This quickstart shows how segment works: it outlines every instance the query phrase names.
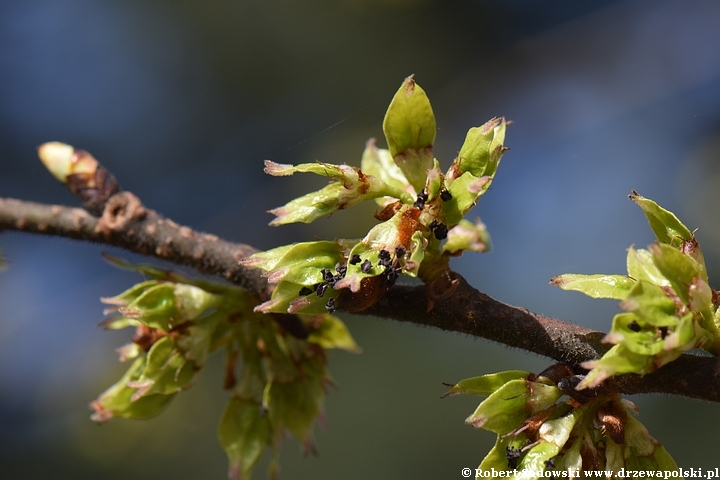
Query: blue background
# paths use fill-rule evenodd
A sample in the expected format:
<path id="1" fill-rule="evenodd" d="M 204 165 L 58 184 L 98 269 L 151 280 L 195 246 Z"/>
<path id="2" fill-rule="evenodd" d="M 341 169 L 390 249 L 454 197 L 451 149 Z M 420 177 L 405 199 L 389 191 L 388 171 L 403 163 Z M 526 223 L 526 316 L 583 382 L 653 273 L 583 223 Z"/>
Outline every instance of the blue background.
<path id="1" fill-rule="evenodd" d="M 316 224 L 270 228 L 267 211 L 323 183 L 307 176 L 273 179 L 262 174 L 263 159 L 284 163 L 324 161 L 357 165 L 366 139 L 382 136 L 381 123 L 387 104 L 405 76 L 413 73 L 432 101 L 439 129 L 434 153 L 446 168 L 462 143 L 466 130 L 500 114 L 514 121 L 507 134 L 507 151 L 493 186 L 471 215 L 480 215 L 493 237 L 492 253 L 462 256 L 452 265 L 478 289 L 511 304 L 604 331 L 618 309 L 615 301 L 595 301 L 548 286 L 548 279 L 562 273 L 624 273 L 625 249 L 654 240 L 641 211 L 626 198 L 632 188 L 677 213 L 696 234 L 704 250 L 712 282 L 720 268 L 719 167 L 720 137 L 720 3 L 713 1 L 434 1 L 430 0 L 242 1 L 29 1 L 0 3 L 0 196 L 77 206 L 76 199 L 37 162 L 35 148 L 45 141 L 59 140 L 90 151 L 147 205 L 181 224 L 264 249 L 295 241 L 360 236 L 373 222 L 368 207 L 365 221 L 343 211 Z M 0 275 L 0 472 L 2 479 L 226 478 L 226 461 L 214 434 L 227 394 L 221 390 L 221 362 L 210 362 L 195 387 L 179 396 L 162 416 L 145 422 L 117 420 L 98 428 L 89 421 L 87 404 L 124 371 L 113 350 L 127 342 L 131 332 L 105 332 L 95 326 L 103 317 L 99 297 L 116 295 L 140 279 L 110 267 L 98 255 L 108 250 L 138 261 L 139 257 L 105 247 L 6 231 L 0 241 L 10 269 Z M 294 439 L 283 446 L 281 478 L 407 479 L 461 478 L 462 467 L 475 468 L 493 443 L 493 435 L 462 424 L 478 403 L 476 398 L 439 399 L 445 382 L 505 369 L 542 370 L 551 361 L 484 341 L 374 318 L 351 316 L 346 320 L 364 351 L 361 355 L 332 352 L 329 367 L 340 388 L 330 392 L 327 404 L 328 429 L 317 431 L 319 458 L 303 458 Z M 640 419 L 683 467 L 718 467 L 720 417 L 717 406 L 672 397 L 632 397 L 641 409 Z"/>

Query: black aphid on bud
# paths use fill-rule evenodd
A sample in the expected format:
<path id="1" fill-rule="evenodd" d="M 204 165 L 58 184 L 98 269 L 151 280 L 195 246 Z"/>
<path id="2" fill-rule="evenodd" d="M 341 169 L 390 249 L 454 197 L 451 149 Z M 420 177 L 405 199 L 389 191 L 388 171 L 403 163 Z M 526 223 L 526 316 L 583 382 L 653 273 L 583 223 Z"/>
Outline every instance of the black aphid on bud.
<path id="1" fill-rule="evenodd" d="M 326 283 L 321 283 L 317 285 L 315 292 L 318 297 L 322 297 L 327 289 L 329 285 Z"/>
<path id="2" fill-rule="evenodd" d="M 404 257 L 406 253 L 406 251 L 405 247 L 400 246 L 395 249 L 396 258 L 399 258 L 397 259 Z"/>
<path id="3" fill-rule="evenodd" d="M 299 296 L 306 296 L 311 294 L 314 290 L 308 287 L 303 287 L 299 292 Z"/>
<path id="4" fill-rule="evenodd" d="M 395 268 L 391 266 L 387 266 L 383 274 L 387 282 L 391 285 L 393 285 L 398 278 L 400 274 L 401 269 L 399 268 Z"/>
<path id="5" fill-rule="evenodd" d="M 332 281 L 334 276 L 330 270 L 325 268 L 324 268 L 322 269 L 321 270 L 321 274 L 323 278 L 323 280 L 327 282 L 331 282 Z"/>
<path id="6" fill-rule="evenodd" d="M 417 195 L 417 199 L 414 203 L 413 206 L 420 209 L 423 209 L 428 198 L 428 194 L 423 190 Z"/>
<path id="7" fill-rule="evenodd" d="M 327 309 L 329 313 L 333 313 L 335 310 L 335 298 L 333 297 L 334 298 L 329 298 L 325 305 L 326 310 Z"/>
<path id="8" fill-rule="evenodd" d="M 336 280 L 339 280 L 345 277 L 347 270 L 347 265 L 343 264 L 341 265 L 337 265 L 336 268 L 337 274 L 335 277 Z"/>
<path id="9" fill-rule="evenodd" d="M 440 191 L 440 197 L 443 202 L 446 202 L 452 199 L 453 198 L 451 193 L 448 190 L 444 189 Z"/>
<path id="10" fill-rule="evenodd" d="M 361 261 L 361 258 L 359 254 L 354 254 L 350 260 L 349 259 L 349 263 L 352 265 L 355 265 Z"/>
<path id="11" fill-rule="evenodd" d="M 436 220 L 433 220 L 428 228 L 433 232 L 436 239 L 441 240 L 447 238 L 448 230 L 446 225 Z"/>
<path id="12" fill-rule="evenodd" d="M 362 263 L 360 268 L 363 273 L 368 273 L 371 271 L 372 267 L 372 263 L 368 260 L 367 259 Z"/>
<path id="13" fill-rule="evenodd" d="M 448 229 L 446 225 L 442 223 L 439 223 L 435 229 L 434 232 L 435 238 L 439 240 L 443 240 L 443 239 L 447 238 L 448 233 Z"/>
<path id="14" fill-rule="evenodd" d="M 508 469 L 513 470 L 517 468 L 521 454 L 521 450 L 512 446 L 507 446 L 505 456 L 508 462 Z"/>
<path id="15" fill-rule="evenodd" d="M 379 255 L 379 259 L 378 263 L 380 266 L 384 266 L 386 267 L 390 265 L 391 261 L 391 255 L 388 251 L 384 250 L 380 250 Z"/>
<path id="16" fill-rule="evenodd" d="M 628 324 L 628 328 L 634 332 L 638 332 L 641 330 L 641 326 L 636 322 L 638 321 L 633 320 Z"/>

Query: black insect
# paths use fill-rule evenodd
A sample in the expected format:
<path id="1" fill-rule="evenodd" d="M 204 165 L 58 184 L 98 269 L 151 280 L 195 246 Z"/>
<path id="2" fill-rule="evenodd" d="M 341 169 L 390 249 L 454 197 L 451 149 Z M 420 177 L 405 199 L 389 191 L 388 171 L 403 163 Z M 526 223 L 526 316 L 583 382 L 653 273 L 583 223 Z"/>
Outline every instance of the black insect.
<path id="1" fill-rule="evenodd" d="M 303 287 L 299 292 L 299 296 L 306 296 L 311 294 L 314 290 L 308 287 Z"/>
<path id="2" fill-rule="evenodd" d="M 421 209 L 423 209 L 425 205 L 425 203 L 428 199 L 428 195 L 425 190 L 423 190 L 417 195 L 417 199 L 414 203 L 414 207 Z"/>
<path id="3" fill-rule="evenodd" d="M 441 240 L 447 238 L 448 230 L 446 225 L 434 219 L 429 226 L 429 229 L 433 232 L 436 239 Z"/>
<path id="4" fill-rule="evenodd" d="M 360 268 L 363 273 L 368 273 L 371 271 L 372 267 L 372 263 L 368 260 L 367 259 L 362 263 Z"/>
<path id="5" fill-rule="evenodd" d="M 400 258 L 404 257 L 406 253 L 406 249 L 402 246 L 400 246 L 395 249 L 396 258 Z"/>
<path id="6" fill-rule="evenodd" d="M 398 278 L 402 269 L 399 267 L 386 266 L 385 271 L 384 269 L 383 275 L 385 279 L 388 284 L 393 285 Z"/>
<path id="7" fill-rule="evenodd" d="M 315 290 L 317 297 L 322 297 L 329 286 L 328 283 L 321 283 L 316 286 L 316 290 Z"/>
<path id="8" fill-rule="evenodd" d="M 391 263 L 391 255 L 388 251 L 384 250 L 380 250 L 379 255 L 379 260 L 378 265 L 382 266 L 388 267 Z"/>
<path id="9" fill-rule="evenodd" d="M 662 327 L 658 327 L 659 332 L 660 330 L 661 338 L 664 340 L 668 333 L 668 327 L 664 326 Z"/>
<path id="10" fill-rule="evenodd" d="M 337 273 L 334 277 L 335 281 L 339 281 L 341 279 L 345 277 L 347 270 L 347 265 L 343 264 L 341 265 L 337 265 L 336 268 Z"/>
<path id="11" fill-rule="evenodd" d="M 444 189 L 440 191 L 440 197 L 443 202 L 446 202 L 452 199 L 453 198 L 451 193 L 448 190 Z"/>
<path id="12" fill-rule="evenodd" d="M 521 450 L 516 448 L 513 446 L 507 446 L 505 456 L 508 462 L 508 469 L 513 470 L 517 468 L 520 458 L 521 454 Z"/>
<path id="13" fill-rule="evenodd" d="M 334 276 L 330 270 L 325 268 L 321 269 L 321 274 L 322 276 L 324 281 L 329 282 L 333 281 Z"/>
<path id="14" fill-rule="evenodd" d="M 633 320 L 628 324 L 628 328 L 633 331 L 636 332 L 642 331 L 641 330 L 641 326 L 636 322 L 638 321 Z"/>
<path id="15" fill-rule="evenodd" d="M 349 263 L 352 265 L 355 265 L 361 261 L 361 258 L 359 254 L 354 254 L 350 260 L 349 259 Z"/>
<path id="16" fill-rule="evenodd" d="M 555 462 L 555 456 L 544 462 L 546 469 L 550 470 L 554 470 L 556 468 L 555 465 L 554 460 Z"/>
<path id="17" fill-rule="evenodd" d="M 329 313 L 333 313 L 335 310 L 335 298 L 333 297 L 331 298 L 329 298 L 325 305 L 325 307 L 328 311 Z"/>

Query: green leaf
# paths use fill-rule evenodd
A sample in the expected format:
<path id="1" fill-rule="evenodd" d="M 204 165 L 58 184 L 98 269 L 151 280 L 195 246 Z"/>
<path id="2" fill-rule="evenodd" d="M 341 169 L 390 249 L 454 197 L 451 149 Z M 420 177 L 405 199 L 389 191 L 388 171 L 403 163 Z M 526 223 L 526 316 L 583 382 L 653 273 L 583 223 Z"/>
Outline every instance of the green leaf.
<path id="1" fill-rule="evenodd" d="M 503 435 L 510 432 L 519 426 L 530 416 L 552 405 L 564 393 L 556 387 L 534 382 L 530 382 L 523 379 L 518 379 L 509 381 L 491 394 L 480 404 L 472 415 L 466 419 L 466 423 L 476 428 L 482 428 Z"/>
<path id="2" fill-rule="evenodd" d="M 544 422 L 537 433 L 541 439 L 557 448 L 556 454 L 563 448 L 579 419 L 586 413 L 587 409 L 582 407 L 574 409 L 568 414 L 556 419 Z M 549 461 L 549 458 L 544 459 Z"/>
<path id="3" fill-rule="evenodd" d="M 660 287 L 645 281 L 638 281 L 633 287 L 625 300 L 620 303 L 620 307 L 624 310 L 633 312 L 645 323 L 658 327 L 672 327 L 677 325 L 678 320 L 676 314 L 676 305 L 674 301 L 666 295 L 665 291 Z"/>
<path id="4" fill-rule="evenodd" d="M 437 203 L 439 194 L 444 187 L 444 175 L 441 170 L 440 164 L 437 159 L 433 159 L 433 166 L 427 172 L 427 176 L 425 190 L 428 196 L 428 201 L 425 203 Z"/>
<path id="5" fill-rule="evenodd" d="M 289 431 L 302 442 L 309 446 L 312 439 L 312 427 L 322 411 L 325 397 L 325 372 L 322 358 L 317 357 L 306 358 L 302 365 L 302 374 L 294 381 L 285 383 L 279 382 L 273 382 L 270 386 L 267 399 L 268 411 L 273 424 L 281 426 Z"/>
<path id="6" fill-rule="evenodd" d="M 175 300 L 175 285 L 171 283 L 157 283 L 157 284 L 145 290 L 136 298 L 120 311 L 125 317 L 136 318 L 145 325 L 163 330 L 168 331 L 172 328 L 174 319 L 178 318 L 178 312 Z"/>
<path id="7" fill-rule="evenodd" d="M 623 275 L 610 275 L 596 274 L 592 275 L 572 274 L 564 274 L 551 279 L 549 283 L 564 290 L 569 290 L 581 292 L 593 298 L 610 298 L 620 300 L 624 300 L 636 283 L 633 279 Z"/>
<path id="8" fill-rule="evenodd" d="M 402 171 L 394 161 L 390 151 L 386 149 L 378 149 L 373 138 L 366 143 L 366 147 L 363 153 L 361 163 L 361 170 L 365 173 L 374 177 L 398 190 L 404 190 L 413 195 L 417 194 L 410 184 Z"/>
<path id="9" fill-rule="evenodd" d="M 335 241 L 316 241 L 312 242 L 297 243 L 253 255 L 241 263 L 246 266 L 264 269 L 269 283 L 279 283 L 283 281 L 299 285 L 298 290 L 304 286 L 313 286 L 323 281 L 322 269 L 334 269 L 336 264 L 344 258 L 341 246 Z"/>
<path id="10" fill-rule="evenodd" d="M 393 98 L 387 111 L 383 123 L 383 129 L 389 148 L 390 154 L 416 192 L 420 192 L 425 185 L 426 173 L 433 165 L 432 147 L 435 141 L 436 129 L 435 118 L 429 101 L 423 89 L 416 85 L 411 75 L 403 83 Z"/>
<path id="11" fill-rule="evenodd" d="M 700 272 L 695 263 L 691 259 L 676 248 L 666 244 L 659 244 L 657 245 L 651 245 L 649 249 L 653 257 L 655 265 L 658 269 L 669 281 L 672 286 L 674 291 L 685 304 L 689 304 L 689 289 L 695 278 L 700 276 Z"/>
<path id="12" fill-rule="evenodd" d="M 481 253 L 491 251 L 491 241 L 490 236 L 484 224 L 478 219 L 473 223 L 463 219 L 455 226 L 449 230 L 447 240 L 442 248 L 442 252 L 446 252 L 451 255 L 458 255 L 466 250 Z"/>
<path id="13" fill-rule="evenodd" d="M 158 394 L 143 396 L 134 400 L 132 399 L 137 390 L 126 385 L 138 379 L 142 373 L 146 360 L 145 355 L 135 360 L 131 366 L 119 381 L 105 391 L 94 401 L 90 405 L 96 412 L 90 417 L 94 422 L 103 423 L 115 417 L 142 419 L 150 418 L 160 413 L 167 405 L 174 396 Z"/>
<path id="14" fill-rule="evenodd" d="M 178 350 L 182 352 L 183 357 L 190 361 L 197 367 L 204 365 L 209 355 L 219 347 L 218 342 L 219 333 L 227 330 L 228 317 L 227 313 L 217 311 L 196 320 L 187 328 L 187 333 L 182 335 L 178 335 L 175 341 Z"/>
<path id="15" fill-rule="evenodd" d="M 138 388 L 133 397 L 134 401 L 145 395 L 159 394 L 166 395 L 173 394 L 189 386 L 198 371 L 193 362 L 189 362 L 177 349 L 171 337 L 167 336 L 155 342 L 148 353 L 145 365 L 137 380 L 127 383 L 132 388 Z"/>
<path id="16" fill-rule="evenodd" d="M 135 285 L 124 292 L 114 297 L 106 298 L 101 299 L 103 303 L 121 306 L 126 306 L 137 298 L 147 290 L 158 285 L 158 280 L 150 280 Z"/>
<path id="17" fill-rule="evenodd" d="M 665 347 L 665 343 L 659 335 L 656 327 L 642 328 L 643 321 L 633 313 L 621 313 L 614 317 L 610 334 L 606 337 L 605 341 L 611 343 L 621 343 L 629 350 L 634 353 L 650 356 L 656 355 L 662 352 Z"/>
<path id="18" fill-rule="evenodd" d="M 601 359 L 584 362 L 580 365 L 584 368 L 591 370 L 586 376 L 584 380 L 575 388 L 579 390 L 596 387 L 606 379 L 614 375 L 626 373 L 647 373 L 653 370 L 653 358 L 646 355 L 638 354 L 631 351 L 628 347 L 623 344 L 618 344 L 605 353 Z"/>
<path id="19" fill-rule="evenodd" d="M 630 199 L 640 206 L 647 218 L 651 228 L 660 242 L 680 248 L 684 242 L 694 242 L 694 237 L 691 231 L 671 212 L 659 206 L 656 202 L 641 196 L 634 190 L 629 196 Z"/>
<path id="20" fill-rule="evenodd" d="M 361 352 L 360 348 L 356 343 L 346 326 L 339 318 L 328 314 L 321 317 L 320 324 L 317 329 L 313 330 L 308 337 L 307 341 L 313 343 L 317 344 L 325 348 L 338 348 L 357 353 Z"/>
<path id="21" fill-rule="evenodd" d="M 585 408 L 582 407 L 574 409 L 571 413 L 556 419 L 546 421 L 540 426 L 539 431 L 540 442 L 525 453 L 525 455 L 518 467 L 536 472 L 544 472 L 546 468 L 545 462 L 558 455 L 568 440 L 574 428 L 578 421 L 585 413 Z"/>
<path id="22" fill-rule="evenodd" d="M 282 281 L 274 288 L 271 299 L 255 307 L 255 312 L 268 313 L 301 313 L 307 315 L 318 315 L 327 313 L 325 305 L 330 298 L 335 298 L 339 295 L 338 291 L 328 287 L 323 296 L 319 298 L 314 292 L 304 296 L 298 295 L 304 286 L 290 282 Z"/>
<path id="23" fill-rule="evenodd" d="M 296 166 L 279 164 L 266 160 L 265 172 L 275 176 L 291 175 L 296 172 L 318 174 L 338 180 L 321 189 L 290 201 L 282 207 L 274 209 L 269 212 L 277 217 L 269 224 L 273 226 L 298 222 L 310 223 L 319 218 L 328 216 L 338 210 L 346 209 L 363 201 L 388 196 L 400 199 L 407 203 L 413 203 L 412 195 L 397 186 L 396 183 L 388 184 L 373 176 L 364 174 L 360 169 L 346 165 L 337 165 L 325 163 L 301 164 Z"/>
<path id="24" fill-rule="evenodd" d="M 174 323 L 180 323 L 184 321 L 194 320 L 210 309 L 217 307 L 222 301 L 222 296 L 214 294 L 193 285 L 177 283 L 174 286 L 175 301 L 180 319 Z"/>
<path id="25" fill-rule="evenodd" d="M 298 245 L 298 243 L 295 243 L 260 252 L 258 252 L 244 259 L 240 260 L 240 264 L 247 267 L 255 268 L 259 268 L 267 272 L 275 269 L 278 264 L 286 254 Z"/>
<path id="26" fill-rule="evenodd" d="M 475 204 L 477 200 L 489 187 L 492 181 L 492 177 L 487 176 L 483 177 L 476 177 L 469 172 L 466 172 L 447 186 L 447 190 L 453 196 L 450 200 L 442 203 L 442 211 L 448 227 L 451 227 L 458 224 L 462 218 Z"/>
<path id="27" fill-rule="evenodd" d="M 501 387 L 491 394 L 480 404 L 472 415 L 466 419 L 466 423 L 476 428 L 482 428 L 503 435 L 517 428 L 529 415 L 525 408 L 529 391 L 526 381 L 522 379 L 508 381 Z"/>
<path id="28" fill-rule="evenodd" d="M 471 128 L 468 132 L 455 162 L 457 170 L 461 174 L 468 172 L 475 177 L 494 177 L 504 149 L 503 143 L 505 137 L 506 123 L 504 118 L 493 118 L 480 127 Z"/>
<path id="29" fill-rule="evenodd" d="M 531 372 L 516 370 L 511 370 L 492 374 L 488 374 L 462 380 L 453 386 L 448 392 L 443 395 L 443 398 L 460 394 L 465 394 L 487 396 L 493 393 L 511 380 L 527 379 Z"/>
<path id="30" fill-rule="evenodd" d="M 218 430 L 219 441 L 226 453 L 230 462 L 229 475 L 230 479 L 243 479 L 251 477 L 253 469 L 263 453 L 265 446 L 271 443 L 272 431 L 268 415 L 262 410 L 261 405 L 257 402 L 236 397 L 232 397 L 226 406 L 219 423 Z"/>
<path id="31" fill-rule="evenodd" d="M 563 456 L 559 458 L 555 465 L 557 471 L 567 470 L 578 471 L 582 470 L 583 461 L 580 449 L 584 442 L 584 438 L 579 436 L 566 451 Z"/>
<path id="32" fill-rule="evenodd" d="M 670 282 L 658 269 L 654 262 L 653 256 L 648 250 L 642 249 L 637 250 L 632 246 L 628 249 L 627 264 L 628 276 L 638 281 L 643 280 L 662 287 L 666 286 L 670 286 Z"/>

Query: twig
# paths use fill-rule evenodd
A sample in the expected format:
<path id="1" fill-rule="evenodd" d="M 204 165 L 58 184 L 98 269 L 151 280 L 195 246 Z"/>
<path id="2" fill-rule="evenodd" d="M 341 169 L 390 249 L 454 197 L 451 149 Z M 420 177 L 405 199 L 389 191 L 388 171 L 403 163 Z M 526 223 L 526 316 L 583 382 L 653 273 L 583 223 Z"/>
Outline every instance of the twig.
<path id="1" fill-rule="evenodd" d="M 59 236 L 125 248 L 134 252 L 155 257 L 189 267 L 203 274 L 219 275 L 262 298 L 266 295 L 267 283 L 259 271 L 239 266 L 238 261 L 256 252 L 251 246 L 224 241 L 214 235 L 197 232 L 189 227 L 181 226 L 144 207 L 134 194 L 128 192 L 122 192 L 111 197 L 104 209 L 102 217 L 95 217 L 83 209 L 54 205 L 48 205 L 0 197 L 0 230 L 11 230 Z"/>
<path id="2" fill-rule="evenodd" d="M 267 298 L 267 284 L 258 271 L 240 266 L 237 262 L 257 251 L 250 246 L 224 241 L 213 235 L 198 232 L 175 223 L 144 207 L 134 195 L 127 191 L 111 196 L 100 219 L 81 209 L 0 198 L 0 229 L 53 235 L 116 246 L 192 268 L 201 273 L 217 275 L 252 292 L 262 299 Z M 459 275 L 453 273 L 446 277 L 446 286 L 395 286 L 374 305 L 363 313 L 488 339 L 509 346 L 532 352 L 572 365 L 599 357 L 609 347 L 602 343 L 603 333 L 543 316 L 497 301 L 473 288 Z M 613 380 L 616 387 L 624 394 L 667 393 L 720 403 L 720 382 L 718 378 L 718 361 L 713 357 L 685 355 L 647 376 L 623 375 Z"/>

